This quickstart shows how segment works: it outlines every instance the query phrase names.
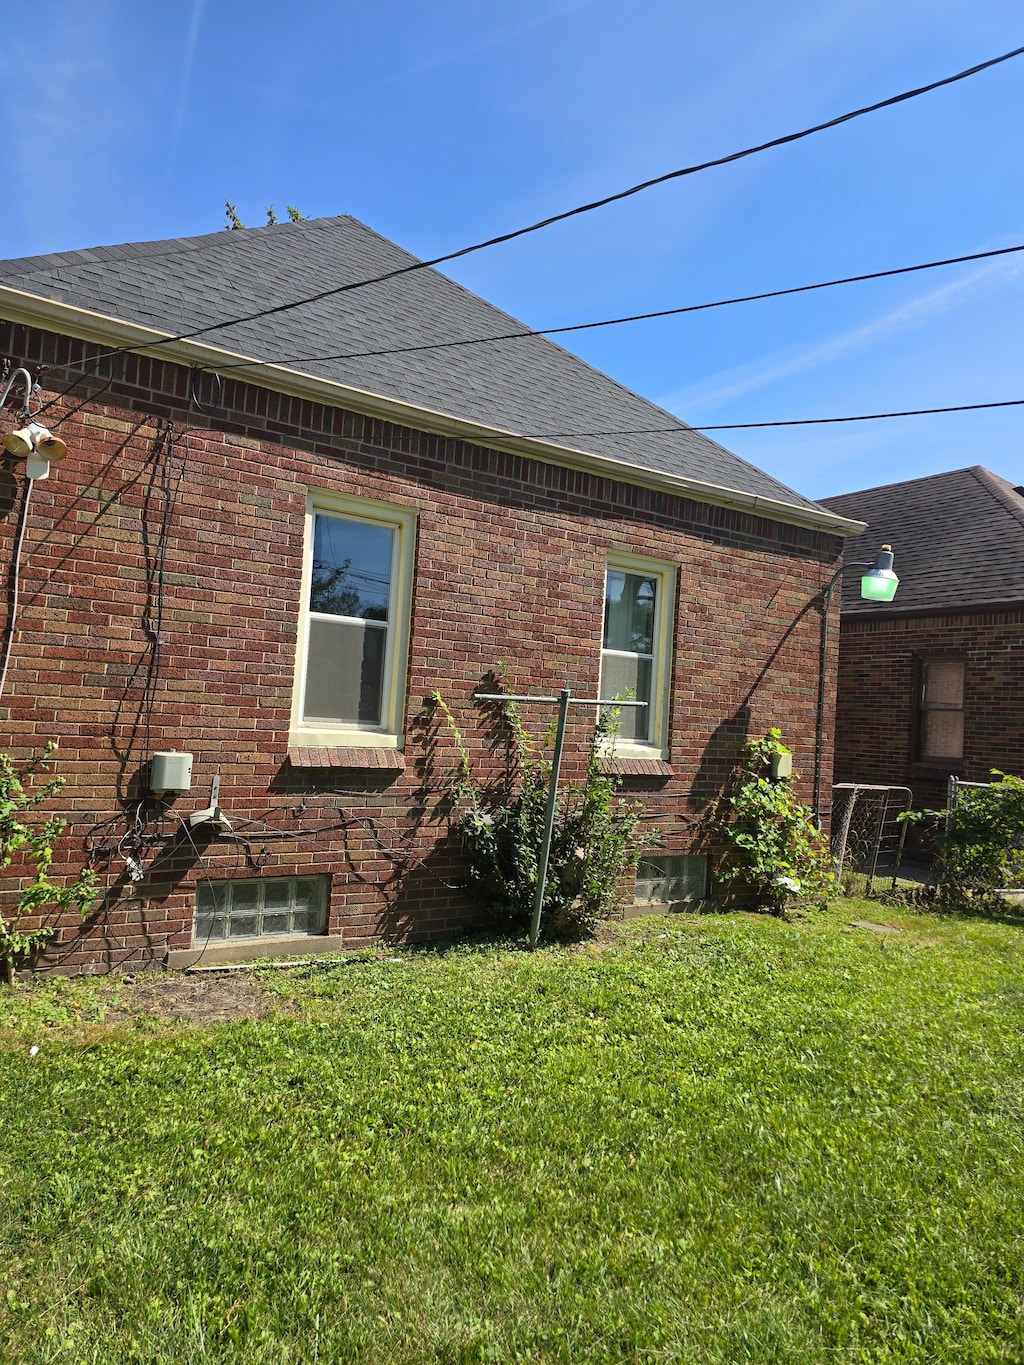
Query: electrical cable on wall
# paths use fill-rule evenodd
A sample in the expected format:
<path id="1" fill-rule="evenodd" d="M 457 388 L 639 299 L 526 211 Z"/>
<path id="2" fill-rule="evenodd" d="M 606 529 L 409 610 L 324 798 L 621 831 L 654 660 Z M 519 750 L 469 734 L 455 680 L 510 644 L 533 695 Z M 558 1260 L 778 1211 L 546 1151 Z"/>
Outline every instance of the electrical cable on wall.
<path id="1" fill-rule="evenodd" d="M 2 667 L 0 671 L 0 695 L 4 693 L 16 630 L 19 603 L 21 558 L 27 523 L 27 517 L 34 481 L 27 478 L 23 496 L 17 536 L 11 570 L 11 604 L 4 641 Z"/>

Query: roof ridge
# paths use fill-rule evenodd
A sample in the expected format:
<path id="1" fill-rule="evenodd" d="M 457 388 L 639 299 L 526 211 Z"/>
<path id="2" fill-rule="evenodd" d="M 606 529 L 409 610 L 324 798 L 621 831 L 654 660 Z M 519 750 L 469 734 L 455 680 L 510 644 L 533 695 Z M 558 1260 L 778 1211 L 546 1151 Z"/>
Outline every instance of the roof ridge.
<path id="1" fill-rule="evenodd" d="M 974 466 L 971 471 L 979 481 L 1024 528 L 1024 496 L 1017 494 L 1009 483 L 982 466 Z"/>
<path id="2" fill-rule="evenodd" d="M 504 347 L 494 343 L 447 352 L 413 344 L 536 330 L 352 216 L 344 214 L 245 230 L 88 249 L 0 263 L 0 288 L 33 318 L 32 298 L 162 332 L 167 340 L 201 338 L 201 343 L 272 369 L 261 382 L 274 386 L 272 367 L 282 367 L 360 394 L 399 402 L 436 415 L 444 414 L 498 431 L 541 439 L 544 431 L 581 434 L 552 439 L 564 450 L 601 456 L 627 468 L 684 476 L 709 488 L 732 489 L 782 505 L 820 512 L 821 506 L 549 337 L 536 335 Z M 404 278 L 350 296 L 346 291 L 395 276 Z M 288 311 L 308 299 L 309 310 Z"/>
<path id="3" fill-rule="evenodd" d="M 976 465 L 953 470 L 943 471 L 881 485 L 872 485 L 868 488 L 854 489 L 844 493 L 830 495 L 817 501 L 823 504 L 840 499 L 858 496 L 867 492 L 880 492 L 908 487 L 915 484 L 933 481 L 943 478 L 949 478 L 955 475 L 972 474 L 983 467 Z"/>
<path id="4" fill-rule="evenodd" d="M 0 279 L 33 274 L 43 270 L 59 269 L 62 264 L 77 265 L 92 260 L 109 261 L 167 257 L 197 251 L 221 244 L 225 246 L 242 244 L 233 231 L 222 228 L 214 232 L 192 236 L 99 245 L 0 261 Z M 351 215 L 335 215 L 322 218 L 263 225 L 242 230 L 247 234 L 253 234 L 284 229 L 291 231 L 350 219 Z"/>

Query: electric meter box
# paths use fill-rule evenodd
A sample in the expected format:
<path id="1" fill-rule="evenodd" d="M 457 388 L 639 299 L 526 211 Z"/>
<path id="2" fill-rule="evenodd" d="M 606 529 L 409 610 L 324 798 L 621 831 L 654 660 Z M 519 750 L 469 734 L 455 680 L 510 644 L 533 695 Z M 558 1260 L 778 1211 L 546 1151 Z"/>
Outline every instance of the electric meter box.
<path id="1" fill-rule="evenodd" d="M 792 755 L 788 753 L 776 752 L 771 758 L 771 772 L 773 779 L 778 780 L 789 779 L 792 775 Z"/>
<path id="2" fill-rule="evenodd" d="M 185 793 L 191 788 L 193 754 L 188 752 L 174 751 L 163 751 L 152 754 L 150 765 L 150 787 L 153 793 L 158 796 L 168 793 Z"/>

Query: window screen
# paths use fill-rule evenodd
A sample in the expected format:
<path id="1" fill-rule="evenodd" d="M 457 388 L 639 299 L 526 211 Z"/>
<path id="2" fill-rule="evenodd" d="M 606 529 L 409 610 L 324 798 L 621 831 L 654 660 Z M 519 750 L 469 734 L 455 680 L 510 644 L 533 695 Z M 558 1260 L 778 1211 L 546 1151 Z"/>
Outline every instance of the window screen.
<path id="1" fill-rule="evenodd" d="M 921 671 L 922 679 L 919 724 L 919 757 L 924 760 L 952 760 L 962 758 L 964 746 L 964 693 L 965 671 L 963 659 L 946 659 L 922 660 Z"/>

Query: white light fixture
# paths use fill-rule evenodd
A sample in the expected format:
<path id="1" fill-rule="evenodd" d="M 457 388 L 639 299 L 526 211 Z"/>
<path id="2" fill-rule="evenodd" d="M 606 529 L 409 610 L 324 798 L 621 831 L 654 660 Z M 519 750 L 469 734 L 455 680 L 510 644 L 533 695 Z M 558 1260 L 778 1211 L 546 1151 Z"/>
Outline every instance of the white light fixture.
<path id="1" fill-rule="evenodd" d="M 30 423 L 25 426 L 3 436 L 3 445 L 7 452 L 13 456 L 26 459 L 26 474 L 30 479 L 48 478 L 50 463 L 64 458 L 68 452 L 67 444 L 39 423 Z"/>

